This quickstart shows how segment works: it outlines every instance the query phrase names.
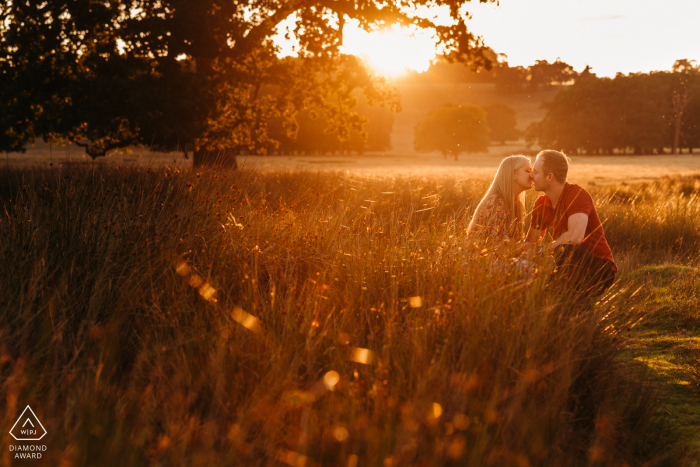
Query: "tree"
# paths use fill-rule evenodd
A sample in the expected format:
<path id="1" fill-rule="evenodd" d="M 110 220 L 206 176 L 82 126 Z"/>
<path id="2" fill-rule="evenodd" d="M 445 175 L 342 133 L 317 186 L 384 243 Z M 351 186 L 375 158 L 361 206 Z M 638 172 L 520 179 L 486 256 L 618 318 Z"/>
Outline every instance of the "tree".
<path id="1" fill-rule="evenodd" d="M 457 161 L 459 153 L 485 152 L 489 144 L 491 131 L 488 124 L 486 113 L 481 107 L 474 105 L 457 105 L 447 104 L 433 110 L 421 121 L 415 126 L 414 141 L 414 147 L 416 151 L 422 153 L 436 151 L 440 151 L 445 159 L 451 153 Z"/>
<path id="2" fill-rule="evenodd" d="M 362 90 L 370 104 L 398 108 L 396 93 L 386 81 L 369 73 L 355 57 L 341 54 L 343 25 L 349 20 L 357 20 L 366 31 L 397 23 L 434 29 L 447 60 L 470 64 L 474 68 L 489 67 L 481 39 L 469 31 L 460 12 L 467 0 L 438 0 L 435 5 L 449 5 L 453 23 L 447 26 L 439 25 L 414 13 L 423 1 L 356 0 L 344 2 L 315 1 L 211 0 L 142 0 L 88 1 L 26 0 L 0 3 L 0 105 L 3 109 L 0 149 L 10 151 L 41 136 L 83 145 L 92 157 L 104 156 L 110 150 L 138 144 L 161 150 L 195 150 L 195 161 L 222 150 L 262 152 L 275 145 L 266 128 L 273 117 L 283 117 L 287 131 L 293 132 L 298 111 L 311 108 L 325 115 L 329 131 L 345 141 L 353 130 L 362 131 L 362 119 L 352 110 L 355 90 Z M 296 20 L 293 32 L 299 40 L 298 57 L 280 59 L 272 39 L 278 24 L 289 16 Z"/>
<path id="3" fill-rule="evenodd" d="M 651 80 L 646 80 L 641 77 L 618 75 L 615 79 L 605 78 L 591 78 L 578 80 L 574 85 L 558 93 L 551 102 L 543 104 L 547 110 L 544 120 L 535 124 L 528 128 L 529 140 L 539 140 L 541 145 L 563 149 L 571 153 L 602 154 L 611 154 L 615 148 L 638 147 L 650 148 L 663 146 L 666 129 L 663 110 L 659 108 L 648 88 Z"/>
<path id="4" fill-rule="evenodd" d="M 684 145 L 691 148 L 695 145 L 700 145 L 698 138 L 698 111 L 693 104 L 700 96 L 700 73 L 681 67 L 670 72 L 666 71 L 624 75 L 619 73 L 613 78 L 598 78 L 590 73 L 580 76 L 573 85 L 558 93 L 552 101 L 544 104 L 547 112 L 543 120 L 528 127 L 528 141 L 537 141 L 544 146 L 560 148 L 572 153 L 595 154 L 611 154 L 615 151 L 638 153 L 663 153 L 665 147 L 674 146 L 674 151 Z"/>
<path id="5" fill-rule="evenodd" d="M 494 79 L 497 89 L 502 92 L 517 93 L 527 91 L 535 91 L 547 86 L 569 84 L 575 81 L 578 76 L 573 67 L 557 58 L 555 62 L 551 63 L 545 60 L 538 60 L 532 65 L 526 68 L 522 66 L 510 67 L 507 61 L 500 61 L 494 68 Z"/>
<path id="6" fill-rule="evenodd" d="M 527 68 L 520 66 L 514 67 L 510 67 L 506 61 L 498 65 L 494 70 L 495 88 L 501 92 L 510 93 L 515 93 L 522 92 L 527 86 L 529 74 Z"/>
<path id="7" fill-rule="evenodd" d="M 557 58 L 556 61 L 550 64 L 547 60 L 537 60 L 534 65 L 528 67 L 529 81 L 529 85 L 530 89 L 536 90 L 542 87 L 572 83 L 578 76 L 573 67 Z"/>
<path id="8" fill-rule="evenodd" d="M 592 68 L 590 65 L 586 65 L 583 71 L 580 73 L 578 75 L 574 80 L 574 82 L 581 80 L 598 77 L 597 76 L 596 74 L 592 72 Z"/>
<path id="9" fill-rule="evenodd" d="M 696 80 L 693 84 L 689 86 L 689 94 L 694 97 L 689 102 L 683 114 L 683 118 L 681 132 L 681 143 L 680 147 L 684 147 L 688 148 L 688 152 L 692 154 L 693 148 L 700 147 L 700 81 Z"/>
<path id="10" fill-rule="evenodd" d="M 677 81 L 674 87 L 672 100 L 675 117 L 674 125 L 673 154 L 678 154 L 680 150 L 681 136 L 683 129 L 683 116 L 690 101 L 689 87 L 691 78 L 700 74 L 700 68 L 695 66 L 695 62 L 687 59 L 682 59 L 675 62 L 672 68 L 673 74 L 677 77 Z"/>
<path id="11" fill-rule="evenodd" d="M 492 104 L 483 108 L 486 112 L 488 124 L 491 130 L 491 140 L 499 142 L 504 145 L 506 141 L 516 140 L 521 137 L 521 132 L 516 127 L 517 123 L 514 109 L 501 104 Z"/>

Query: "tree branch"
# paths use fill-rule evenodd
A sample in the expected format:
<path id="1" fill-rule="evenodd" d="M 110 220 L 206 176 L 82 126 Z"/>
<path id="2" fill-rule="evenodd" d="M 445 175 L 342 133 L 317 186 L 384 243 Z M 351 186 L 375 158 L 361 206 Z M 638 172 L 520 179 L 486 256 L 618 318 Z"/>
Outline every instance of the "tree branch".
<path id="1" fill-rule="evenodd" d="M 95 146 L 89 142 L 87 143 L 82 143 L 78 141 L 73 141 L 77 146 L 85 148 L 87 154 L 91 156 L 94 159 L 101 156 L 105 156 L 108 151 L 115 149 L 119 149 L 131 146 L 138 142 L 136 137 L 124 140 L 106 144 L 104 146 L 100 145 Z M 95 152 L 96 147 L 101 148 Z"/>
<path id="2" fill-rule="evenodd" d="M 298 0 L 290 0 L 284 4 L 276 11 L 258 25 L 253 27 L 245 36 L 235 42 L 233 47 L 233 51 L 249 49 L 257 42 L 265 38 L 277 25 L 291 14 L 297 10 L 300 5 Z"/>

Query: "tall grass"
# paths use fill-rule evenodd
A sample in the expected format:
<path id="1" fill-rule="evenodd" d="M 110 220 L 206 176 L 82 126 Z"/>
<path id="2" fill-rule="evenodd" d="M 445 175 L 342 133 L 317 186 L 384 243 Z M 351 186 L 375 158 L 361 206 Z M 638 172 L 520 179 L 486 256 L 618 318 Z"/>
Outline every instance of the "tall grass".
<path id="1" fill-rule="evenodd" d="M 2 172 L 0 176 L 0 395 L 8 428 L 27 404 L 31 405 L 47 429 L 45 465 L 360 465 L 633 465 L 656 456 L 653 392 L 635 375 L 622 370 L 617 359 L 625 331 L 639 318 L 625 300 L 635 290 L 618 284 L 594 306 L 580 307 L 550 286 L 546 269 L 524 277 L 514 267 L 492 268 L 490 254 L 472 246 L 464 235 L 470 213 L 489 183 L 450 179 L 349 177 L 341 173 L 176 172 L 117 169 Z M 596 194 L 612 248 L 629 258 L 644 250 L 645 258 L 685 257 L 697 247 L 700 234 L 695 190 L 679 198 L 667 185 L 639 187 L 635 203 L 605 189 Z M 12 463 L 7 433 L 1 443 L 3 466 Z"/>
<path id="2" fill-rule="evenodd" d="M 698 257 L 700 241 L 700 224 L 698 220 L 700 213 L 700 176 L 671 178 L 665 177 L 654 182 L 635 185 L 623 185 L 599 190 L 596 201 L 605 219 L 605 231 L 613 250 L 636 258 L 638 262 L 657 262 L 670 259 L 688 261 L 693 261 Z"/>

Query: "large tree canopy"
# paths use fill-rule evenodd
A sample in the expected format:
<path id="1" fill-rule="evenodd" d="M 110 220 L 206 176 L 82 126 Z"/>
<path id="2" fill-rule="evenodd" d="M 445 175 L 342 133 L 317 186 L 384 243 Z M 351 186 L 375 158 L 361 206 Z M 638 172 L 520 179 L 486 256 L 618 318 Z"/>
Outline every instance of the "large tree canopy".
<path id="1" fill-rule="evenodd" d="M 343 24 L 356 19 L 362 28 L 372 31 L 396 23 L 434 29 L 446 59 L 470 64 L 473 68 L 490 67 L 481 39 L 467 30 L 466 0 L 276 0 L 6 0 L 0 4 L 0 129 L 0 150 L 18 150 L 28 141 L 41 137 L 59 139 L 85 146 L 88 154 L 96 158 L 110 150 L 138 144 L 162 150 L 215 150 L 227 149 L 261 151 L 273 144 L 267 130 L 268 120 L 283 117 L 288 134 L 296 132 L 295 115 L 304 108 L 324 113 L 329 131 L 346 140 L 352 130 L 361 130 L 364 120 L 352 111 L 356 98 L 354 91 L 361 89 L 370 104 L 399 108 L 395 91 L 386 81 L 369 73 L 355 57 L 341 54 Z M 294 33 L 299 42 L 298 57 L 279 58 L 272 38 L 279 23 L 292 15 L 296 18 Z M 448 26 L 437 25 L 415 13 L 426 6 L 447 6 L 454 23 Z"/>

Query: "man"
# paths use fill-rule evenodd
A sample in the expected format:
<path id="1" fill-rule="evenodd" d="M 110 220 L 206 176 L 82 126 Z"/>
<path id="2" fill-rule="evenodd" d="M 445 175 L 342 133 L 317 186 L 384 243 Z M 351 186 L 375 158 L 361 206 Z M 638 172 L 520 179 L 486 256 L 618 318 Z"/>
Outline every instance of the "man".
<path id="1" fill-rule="evenodd" d="M 545 150 L 539 153 L 530 176 L 534 184 L 534 189 L 545 193 L 536 200 L 533 208 L 531 224 L 526 240 L 533 245 L 538 244 L 547 230 L 554 240 L 549 246 L 556 259 L 558 272 L 557 276 L 563 283 L 575 291 L 591 296 L 601 295 L 614 281 L 617 270 L 610 247 L 606 241 L 603 228 L 589 193 L 579 186 L 567 182 L 569 159 L 561 151 Z"/>

